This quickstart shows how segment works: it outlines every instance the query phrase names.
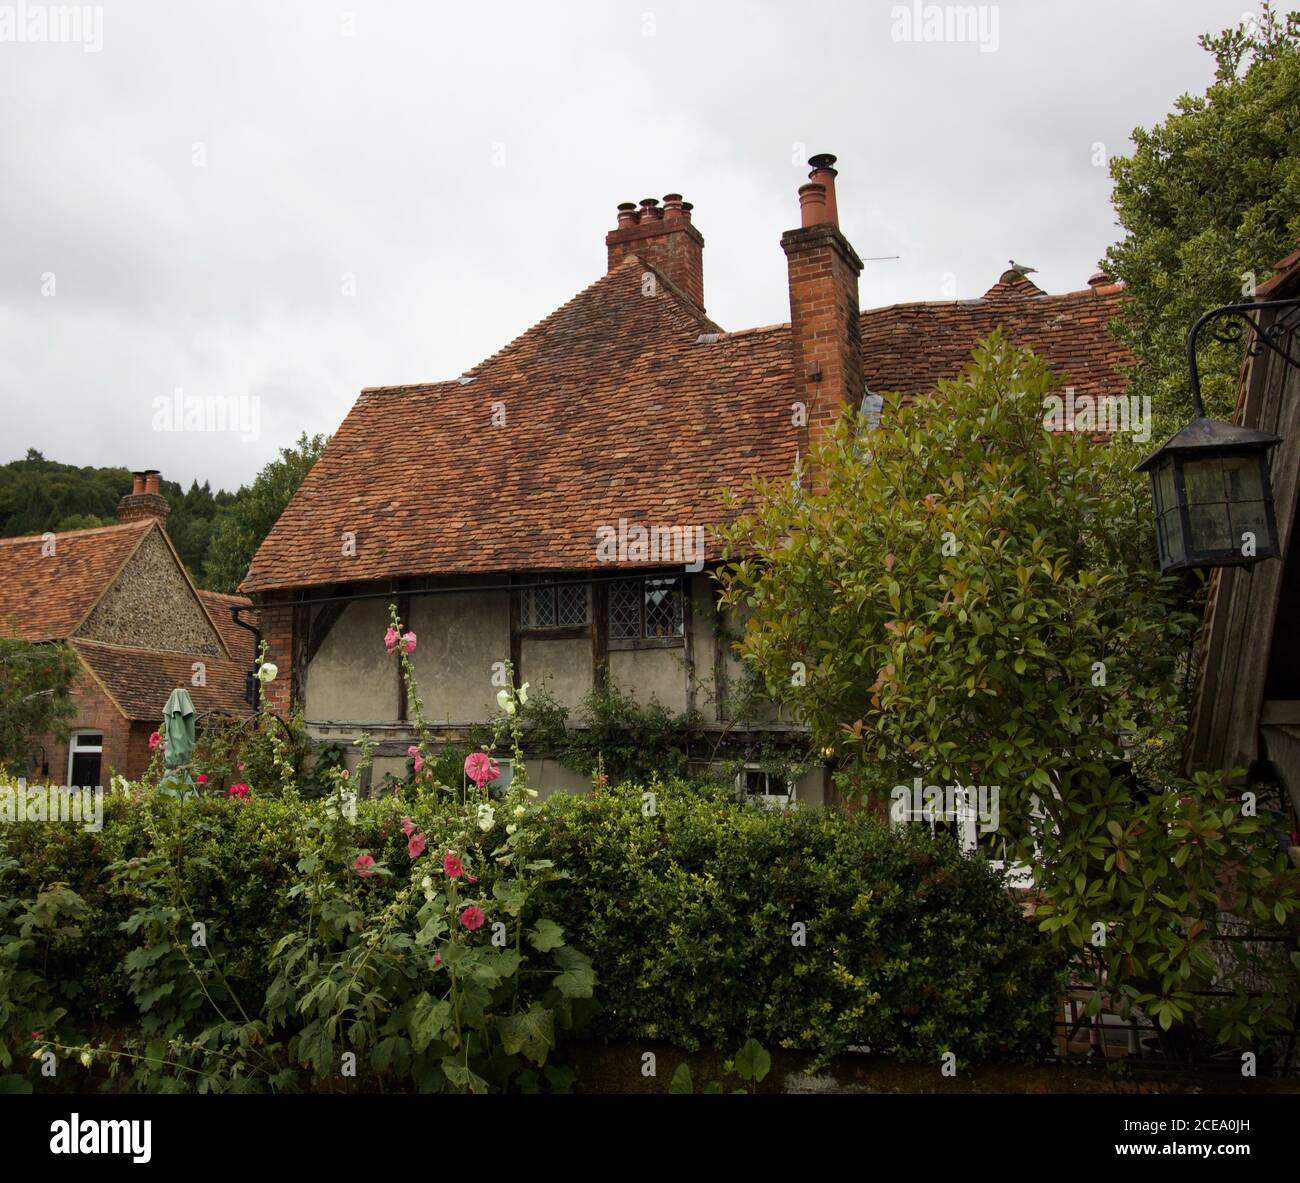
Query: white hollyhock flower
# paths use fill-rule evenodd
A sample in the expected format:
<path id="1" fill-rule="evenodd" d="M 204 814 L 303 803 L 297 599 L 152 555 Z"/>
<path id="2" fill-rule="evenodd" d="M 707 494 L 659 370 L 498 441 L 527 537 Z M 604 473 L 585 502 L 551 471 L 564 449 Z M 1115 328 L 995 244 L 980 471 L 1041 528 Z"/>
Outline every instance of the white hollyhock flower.
<path id="1" fill-rule="evenodd" d="M 517 806 L 514 810 L 514 817 L 523 817 L 526 811 L 525 807 L 521 806 Z"/>
<path id="2" fill-rule="evenodd" d="M 530 683 L 525 682 L 520 686 L 518 694 L 518 701 L 520 705 L 526 705 L 527 701 L 527 691 Z"/>
<path id="3" fill-rule="evenodd" d="M 477 823 L 480 829 L 485 832 L 491 829 L 495 823 L 495 813 L 493 807 L 486 804 L 479 804 L 477 811 Z"/>
<path id="4" fill-rule="evenodd" d="M 264 683 L 268 683 L 273 680 L 278 676 L 278 668 L 274 663 L 268 662 L 264 662 L 257 671 L 256 677 Z"/>
<path id="5" fill-rule="evenodd" d="M 508 690 L 502 689 L 497 693 L 497 701 L 500 709 L 509 715 L 513 716 L 517 709 L 514 700 Z"/>

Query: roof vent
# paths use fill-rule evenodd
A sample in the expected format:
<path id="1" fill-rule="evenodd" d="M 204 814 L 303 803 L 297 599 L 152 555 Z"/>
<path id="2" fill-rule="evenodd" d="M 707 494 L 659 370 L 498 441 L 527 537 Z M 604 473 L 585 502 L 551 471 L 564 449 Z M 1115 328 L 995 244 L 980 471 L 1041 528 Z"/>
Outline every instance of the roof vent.
<path id="1" fill-rule="evenodd" d="M 698 336 L 696 344 L 712 344 L 717 343 L 720 339 L 722 334 L 718 332 L 703 332 Z"/>
<path id="2" fill-rule="evenodd" d="M 475 375 L 461 375 L 457 380 L 458 384 L 462 385 L 462 386 L 470 383 L 474 381 L 476 377 Z"/>

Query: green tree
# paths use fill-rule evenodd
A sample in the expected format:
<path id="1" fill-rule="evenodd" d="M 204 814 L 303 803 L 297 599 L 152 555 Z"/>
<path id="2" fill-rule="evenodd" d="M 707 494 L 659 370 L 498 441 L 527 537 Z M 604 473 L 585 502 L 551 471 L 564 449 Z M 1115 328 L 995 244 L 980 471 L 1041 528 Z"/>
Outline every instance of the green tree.
<path id="1" fill-rule="evenodd" d="M 77 659 L 69 647 L 62 644 L 37 643 L 10 636 L 0 638 L 0 768 L 17 773 L 26 772 L 38 750 L 39 741 L 48 735 L 58 740 L 66 739 L 74 708 L 71 691 L 77 668 Z"/>
<path id="2" fill-rule="evenodd" d="M 1161 429 L 1170 433 L 1191 415 L 1185 356 L 1185 337 L 1198 316 L 1216 306 L 1252 299 L 1253 284 L 1267 278 L 1276 262 L 1296 248 L 1300 233 L 1300 12 L 1279 19 L 1265 2 L 1260 17 L 1198 41 L 1216 60 L 1216 79 L 1203 96 L 1183 95 L 1163 124 L 1133 131 L 1134 153 L 1111 161 L 1117 219 L 1127 234 L 1106 253 L 1107 269 L 1126 284 L 1128 299 L 1116 331 L 1137 358 L 1129 394 L 1150 396 Z M 1240 343 L 1208 343 L 1199 356 L 1206 409 L 1214 418 L 1231 418 L 1242 351 Z"/>
<path id="3" fill-rule="evenodd" d="M 1268 1000 L 1249 999 L 1239 977 L 1229 998 L 1209 1009 L 1196 991 L 1218 981 L 1209 943 L 1223 910 L 1283 926 L 1296 914 L 1297 882 L 1219 777 L 1179 783 L 1176 768 L 1185 717 L 1185 676 L 1198 618 L 1183 610 L 1180 583 L 1156 572 L 1146 489 L 1130 471 L 1138 450 L 1124 439 L 1099 448 L 1085 434 L 1044 431 L 1044 411 L 1057 380 L 1039 359 L 993 334 L 961 377 L 908 404 L 889 396 L 878 427 L 848 416 L 813 454 L 815 480 L 764 486 L 760 504 L 723 531 L 730 561 L 718 572 L 723 605 L 750 611 L 739 652 L 773 696 L 810 724 L 812 744 L 837 756 L 847 795 L 888 796 L 896 785 L 992 785 L 998 801 L 997 835 L 1009 858 L 1035 869 L 1043 928 L 1094 970 L 1096 1008 L 1105 992 L 1182 1031 L 1195 1022 L 1221 1038 L 1241 1039 L 1285 1018 L 1287 991 L 1297 989 L 1294 969 L 1279 968 Z"/>
<path id="4" fill-rule="evenodd" d="M 319 434 L 309 438 L 304 432 L 292 448 L 281 448 L 279 457 L 265 466 L 250 486 L 241 487 L 233 503 L 221 511 L 215 520 L 204 568 L 204 586 L 227 594 L 235 592 L 246 573 L 254 555 L 323 451 L 328 437 Z"/>

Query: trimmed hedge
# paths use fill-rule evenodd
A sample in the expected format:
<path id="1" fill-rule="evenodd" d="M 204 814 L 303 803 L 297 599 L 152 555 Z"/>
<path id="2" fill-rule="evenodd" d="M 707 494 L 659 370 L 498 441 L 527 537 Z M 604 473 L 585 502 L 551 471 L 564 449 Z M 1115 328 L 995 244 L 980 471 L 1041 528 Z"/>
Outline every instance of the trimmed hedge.
<path id="1" fill-rule="evenodd" d="M 538 851 L 571 873 L 570 889 L 547 906 L 595 962 L 605 1031 L 610 1036 L 661 1038 L 688 1049 L 737 1046 L 746 1038 L 830 1055 L 856 1044 L 906 1059 L 931 1059 L 951 1050 L 964 1062 L 994 1058 L 1032 1060 L 1048 1049 L 1054 1012 L 1067 984 L 1062 963 L 985 860 L 963 856 L 951 840 L 936 840 L 922 827 L 895 830 L 859 814 L 738 808 L 726 794 L 656 788 L 653 816 L 639 789 L 620 788 L 595 797 L 553 797 L 537 832 Z"/>
<path id="2" fill-rule="evenodd" d="M 894 833 L 872 819 L 835 812 L 773 811 L 735 805 L 723 791 L 655 783 L 652 814 L 637 786 L 607 790 L 594 797 L 552 796 L 529 822 L 531 853 L 569 872 L 541 903 L 596 965 L 597 1032 L 607 1038 L 663 1039 L 687 1049 L 737 1047 L 745 1038 L 830 1055 L 855 1044 L 908 1059 L 929 1059 L 951 1050 L 964 1062 L 994 1058 L 1033 1059 L 1049 1046 L 1053 1010 L 1066 982 L 1060 962 L 985 861 L 963 857 L 952 844 L 918 829 Z M 44 885 L 65 881 L 87 904 L 79 938 L 50 946 L 44 977 L 77 1019 L 121 1021 L 131 1007 L 123 961 L 138 942 L 120 927 L 137 904 L 104 868 L 150 850 L 150 801 L 106 801 L 104 830 L 87 834 L 76 823 L 0 826 L 0 860 L 13 859 L 0 878 L 0 899 L 33 898 Z M 319 811 L 320 803 L 251 798 L 242 802 L 205 795 L 192 804 L 185 854 L 185 895 L 237 993 L 257 1007 L 265 994 L 267 951 L 298 920 L 301 903 L 288 895 L 297 877 L 293 811 Z M 410 865 L 392 803 L 362 801 L 357 809 L 357 842 L 395 870 L 384 891 L 405 885 Z M 502 836 L 499 829 L 481 838 L 489 852 Z"/>

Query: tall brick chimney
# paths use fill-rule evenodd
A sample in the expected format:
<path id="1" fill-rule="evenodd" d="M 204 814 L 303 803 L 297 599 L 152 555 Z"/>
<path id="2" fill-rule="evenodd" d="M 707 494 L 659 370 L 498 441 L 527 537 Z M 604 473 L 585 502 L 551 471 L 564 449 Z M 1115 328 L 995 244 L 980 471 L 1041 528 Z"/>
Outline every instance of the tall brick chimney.
<path id="1" fill-rule="evenodd" d="M 703 282 L 702 265 L 703 237 L 693 225 L 691 217 L 692 204 L 683 201 L 681 194 L 669 193 L 664 196 L 662 207 L 655 198 L 642 199 L 639 209 L 633 202 L 618 205 L 617 227 L 606 235 L 609 271 L 630 254 L 637 254 L 652 265 L 665 277 L 684 292 L 703 310 Z"/>
<path id="2" fill-rule="evenodd" d="M 858 281 L 863 264 L 839 228 L 835 188 L 835 156 L 824 154 L 811 157 L 809 182 L 800 188 L 801 227 L 784 233 L 780 242 L 787 256 L 792 332 L 793 364 L 797 389 L 808 410 L 808 434 L 814 440 L 840 415 L 843 405 L 859 406 L 863 393 Z"/>
<path id="3" fill-rule="evenodd" d="M 160 492 L 160 474 L 157 469 L 133 473 L 133 485 L 131 493 L 122 497 L 117 505 L 116 514 L 120 523 L 134 522 L 146 519 L 156 519 L 160 525 L 164 524 L 170 512 L 170 505 Z"/>

